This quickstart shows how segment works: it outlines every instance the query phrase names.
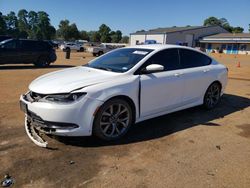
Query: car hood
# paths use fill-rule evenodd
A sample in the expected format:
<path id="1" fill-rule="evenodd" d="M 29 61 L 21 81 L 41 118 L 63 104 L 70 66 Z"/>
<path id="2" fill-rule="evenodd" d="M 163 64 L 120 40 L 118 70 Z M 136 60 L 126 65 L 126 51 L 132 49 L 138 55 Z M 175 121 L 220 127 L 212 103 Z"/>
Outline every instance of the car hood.
<path id="1" fill-rule="evenodd" d="M 60 71 L 56 71 L 51 73 L 46 74 L 36 79 L 29 85 L 29 89 L 34 92 L 42 94 L 68 93 L 74 90 L 86 87 L 92 85 L 112 80 L 116 77 L 119 76 L 119 73 L 110 72 L 91 68 L 85 67 L 81 66 L 83 67 L 78 67 L 66 69 Z"/>

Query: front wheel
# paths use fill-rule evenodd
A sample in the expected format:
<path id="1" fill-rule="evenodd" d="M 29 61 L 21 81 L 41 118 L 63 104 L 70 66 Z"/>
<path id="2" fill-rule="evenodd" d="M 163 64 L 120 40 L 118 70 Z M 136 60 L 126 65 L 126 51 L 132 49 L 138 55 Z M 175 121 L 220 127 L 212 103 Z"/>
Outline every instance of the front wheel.
<path id="1" fill-rule="evenodd" d="M 40 57 L 35 64 L 36 67 L 47 67 L 50 65 L 50 61 L 49 63 L 46 57 Z"/>
<path id="2" fill-rule="evenodd" d="M 93 130 L 94 135 L 101 139 L 106 140 L 116 140 L 120 138 L 126 134 L 128 130 L 132 123 L 133 118 L 132 115 L 132 110 L 130 106 L 126 101 L 119 99 L 113 99 L 108 101 L 101 106 L 97 113 L 96 117 L 94 121 Z"/>
<path id="3" fill-rule="evenodd" d="M 221 95 L 221 87 L 219 83 L 215 82 L 216 83 L 211 84 L 208 88 L 205 94 L 204 99 L 203 106 L 207 109 L 211 109 L 215 107 L 219 102 Z"/>

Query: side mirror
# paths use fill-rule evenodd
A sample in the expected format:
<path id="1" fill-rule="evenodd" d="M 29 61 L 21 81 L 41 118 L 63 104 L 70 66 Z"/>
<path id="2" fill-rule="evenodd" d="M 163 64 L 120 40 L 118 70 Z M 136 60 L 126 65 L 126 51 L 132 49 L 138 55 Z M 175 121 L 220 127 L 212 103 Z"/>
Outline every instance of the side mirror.
<path id="1" fill-rule="evenodd" d="M 155 73 L 156 72 L 160 72 L 164 70 L 164 66 L 157 64 L 153 64 L 149 65 L 145 68 L 141 70 L 141 73 L 146 74 Z"/>

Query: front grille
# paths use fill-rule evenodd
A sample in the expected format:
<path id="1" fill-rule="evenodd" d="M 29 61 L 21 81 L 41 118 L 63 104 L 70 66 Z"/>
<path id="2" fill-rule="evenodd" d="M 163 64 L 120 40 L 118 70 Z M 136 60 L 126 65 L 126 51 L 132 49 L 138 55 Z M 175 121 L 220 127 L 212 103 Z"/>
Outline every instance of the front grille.
<path id="1" fill-rule="evenodd" d="M 27 114 L 28 116 L 28 121 L 34 125 L 34 126 L 44 128 L 57 129 L 71 129 L 78 128 L 79 126 L 75 124 L 71 123 L 57 122 L 46 121 L 41 118 L 41 117 L 34 113 L 30 111 L 29 110 Z"/>

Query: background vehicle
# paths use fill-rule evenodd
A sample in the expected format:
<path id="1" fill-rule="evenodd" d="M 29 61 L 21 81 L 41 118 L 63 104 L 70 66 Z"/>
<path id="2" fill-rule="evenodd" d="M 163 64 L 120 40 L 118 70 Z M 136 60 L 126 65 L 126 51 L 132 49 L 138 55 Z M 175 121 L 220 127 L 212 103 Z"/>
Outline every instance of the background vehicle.
<path id="1" fill-rule="evenodd" d="M 73 42 L 67 42 L 65 43 L 60 45 L 60 49 L 64 51 L 71 49 L 69 50 L 75 50 L 81 52 L 85 51 L 84 50 L 84 48 L 82 44 L 80 44 Z"/>
<path id="2" fill-rule="evenodd" d="M 43 41 L 32 40 L 20 39 L 9 39 L 4 41 L 0 42 L 0 64 L 33 64 L 36 66 L 40 67 L 44 67 L 49 66 L 52 62 L 56 61 L 56 56 L 55 51 L 51 45 L 47 42 Z"/>
<path id="3" fill-rule="evenodd" d="M 218 103 L 227 83 L 227 68 L 205 54 L 192 48 L 173 45 L 143 45 L 133 47 L 123 48 L 115 50 L 95 59 L 86 65 L 52 73 L 50 73 L 35 80 L 29 86 L 30 91 L 25 95 L 20 98 L 23 111 L 28 115 L 25 120 L 26 130 L 34 128 L 45 133 L 66 136 L 88 136 L 93 134 L 104 140 L 113 140 L 118 139 L 125 135 L 131 125 L 135 123 L 166 114 L 195 106 L 202 105 L 208 109 L 214 108 Z M 32 139 L 37 138 L 29 131 L 27 133 Z M 35 121 L 35 125 L 31 124 Z"/>
<path id="4" fill-rule="evenodd" d="M 11 36 L 1 35 L 0 36 L 0 42 L 5 40 L 13 38 Z"/>
<path id="5" fill-rule="evenodd" d="M 94 55 L 92 56 L 99 56 L 108 52 L 117 48 L 121 48 L 126 46 L 126 44 L 112 43 L 103 43 L 98 46 L 94 47 L 92 47 L 88 48 L 88 51 Z"/>

